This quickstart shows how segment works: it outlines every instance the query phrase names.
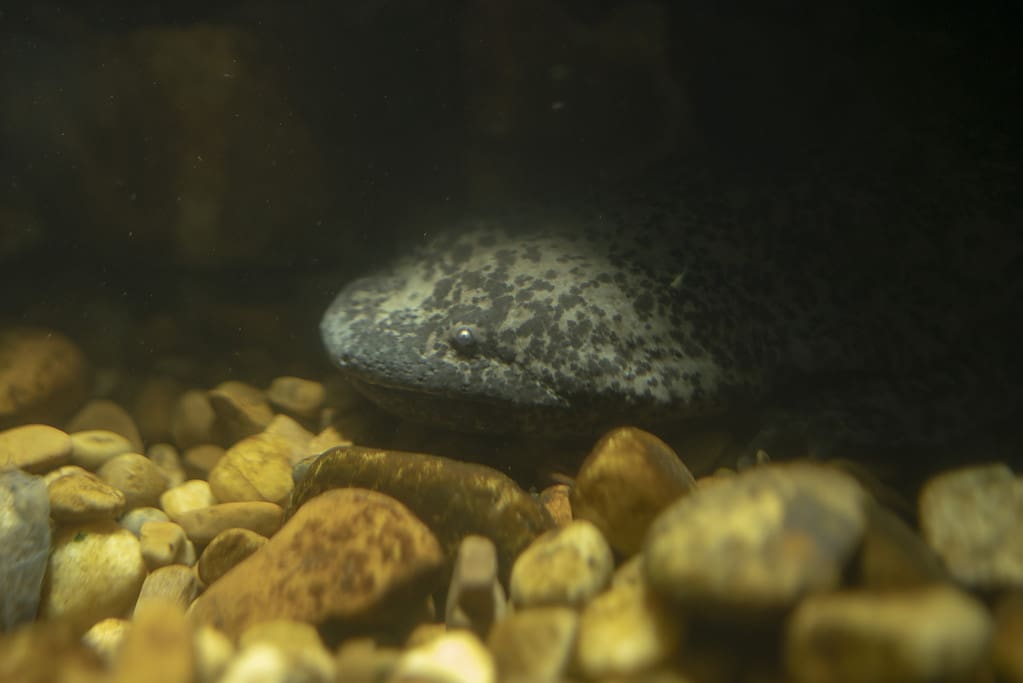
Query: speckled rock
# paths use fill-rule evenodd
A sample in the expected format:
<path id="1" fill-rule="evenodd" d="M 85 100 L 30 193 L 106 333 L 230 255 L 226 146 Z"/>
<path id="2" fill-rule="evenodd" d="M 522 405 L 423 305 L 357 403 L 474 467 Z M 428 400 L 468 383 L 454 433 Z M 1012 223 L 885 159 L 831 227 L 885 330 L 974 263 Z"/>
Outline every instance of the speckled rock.
<path id="1" fill-rule="evenodd" d="M 462 539 L 457 556 L 448 591 L 445 609 L 445 624 L 449 629 L 460 628 L 470 629 L 480 637 L 485 637 L 494 622 L 502 619 L 507 610 L 507 601 L 504 590 L 498 579 L 496 549 L 491 540 L 481 536 L 471 535 Z"/>
<path id="2" fill-rule="evenodd" d="M 88 387 L 89 369 L 85 356 L 76 344 L 66 337 L 52 330 L 33 327 L 12 326 L 0 328 L 0 429 L 33 422 L 59 423 L 84 401 Z"/>
<path id="3" fill-rule="evenodd" d="M 118 651 L 131 625 L 128 620 L 112 617 L 101 620 L 90 627 L 82 637 L 82 642 L 98 655 L 106 667 L 112 666 Z"/>
<path id="4" fill-rule="evenodd" d="M 141 507 L 129 511 L 120 517 L 118 521 L 121 526 L 129 530 L 137 537 L 141 537 L 141 529 L 144 524 L 151 521 L 158 522 L 168 522 L 171 520 L 164 511 L 158 508 L 150 507 Z"/>
<path id="5" fill-rule="evenodd" d="M 195 563 L 195 552 L 194 547 L 187 538 L 183 529 L 177 524 L 170 522 L 151 521 L 143 524 L 141 528 L 140 541 L 142 555 L 149 571 L 172 564 L 191 565 Z"/>
<path id="6" fill-rule="evenodd" d="M 178 397 L 174 410 L 171 423 L 171 432 L 173 443 L 180 449 L 187 449 L 201 444 L 214 443 L 219 443 L 222 438 L 217 428 L 217 418 L 206 392 L 198 390 L 190 390 L 183 393 Z"/>
<path id="7" fill-rule="evenodd" d="M 181 485 L 187 478 L 178 450 L 170 443 L 155 443 L 146 450 L 146 457 L 156 465 L 167 479 L 167 488 Z"/>
<path id="8" fill-rule="evenodd" d="M 213 469 L 226 452 L 224 448 L 210 444 L 199 444 L 186 450 L 182 462 L 183 468 L 188 478 L 207 480 Z"/>
<path id="9" fill-rule="evenodd" d="M 65 426 L 68 432 L 77 432 L 93 430 L 102 430 L 115 432 L 128 439 L 132 446 L 133 451 L 142 453 L 144 446 L 139 430 L 130 414 L 116 402 L 106 399 L 92 399 L 85 404 L 68 422 Z"/>
<path id="10" fill-rule="evenodd" d="M 865 495 L 855 479 L 837 470 L 807 463 L 759 466 L 705 486 L 673 503 L 652 523 L 642 552 L 649 585 L 655 592 L 683 603 L 688 607 L 748 614 L 761 610 L 782 610 L 806 593 L 833 589 L 839 585 L 845 567 L 863 536 L 865 525 Z"/>
<path id="11" fill-rule="evenodd" d="M 115 659 L 112 680 L 116 683 L 134 683 L 142 680 L 157 683 L 191 683 L 194 679 L 194 650 L 192 632 L 181 606 L 174 602 L 151 600 L 135 612 L 131 628 L 127 633 Z"/>
<path id="12" fill-rule="evenodd" d="M 129 440 L 119 434 L 105 430 L 90 430 L 81 432 L 72 433 L 70 436 L 72 443 L 71 463 L 92 471 L 98 470 L 104 463 L 116 456 L 131 452 L 133 448 Z"/>
<path id="13" fill-rule="evenodd" d="M 614 560 L 611 549 L 596 526 L 586 520 L 576 520 L 566 526 L 552 530 L 539 537 L 519 555 L 513 567 L 510 582 L 510 596 L 516 606 L 560 605 L 575 606 L 582 605 L 608 585 L 614 568 Z"/>
<path id="14" fill-rule="evenodd" d="M 216 582 L 193 605 L 190 614 L 196 623 L 213 625 L 229 635 L 237 635 L 251 624 L 279 617 L 316 624 L 329 619 L 368 619 L 380 623 L 407 610 L 411 600 L 424 597 L 437 588 L 443 559 L 440 547 L 430 531 L 401 504 L 382 494 L 360 489 L 334 489 L 308 500 L 267 544 Z"/>
<path id="15" fill-rule="evenodd" d="M 495 660 L 501 681 L 514 681 L 544 683 L 561 681 L 572 659 L 578 626 L 579 616 L 576 610 L 568 607 L 537 607 L 519 611 L 507 616 L 495 624 L 487 639 L 487 644 Z"/>
<path id="16" fill-rule="evenodd" d="M 64 618 L 84 629 L 102 619 L 125 614 L 134 603 L 144 580 L 146 571 L 138 539 L 129 531 L 110 520 L 62 528 L 57 532 L 44 585 L 40 616 L 47 618 Z"/>
<path id="17" fill-rule="evenodd" d="M 207 480 L 189 480 L 180 485 L 167 490 L 160 497 L 160 506 L 172 520 L 187 512 L 207 508 L 217 503 Z"/>
<path id="18" fill-rule="evenodd" d="M 330 683 L 334 680 L 335 670 L 334 659 L 324 645 L 316 629 L 309 624 L 286 620 L 274 620 L 253 625 L 244 631 L 239 638 L 240 656 L 244 658 L 251 648 L 266 647 L 277 650 L 287 663 L 288 680 Z"/>
<path id="19" fill-rule="evenodd" d="M 993 656 L 995 671 L 1006 683 L 1023 683 L 1023 647 L 1019 647 L 1023 640 L 1023 591 L 1017 591 L 1001 596 L 995 607 L 995 631 L 993 647 Z"/>
<path id="20" fill-rule="evenodd" d="M 160 468 L 151 460 L 137 453 L 125 453 L 109 460 L 100 467 L 97 473 L 103 480 L 124 494 L 126 509 L 158 505 L 161 494 L 168 488 L 168 479 Z"/>
<path id="21" fill-rule="evenodd" d="M 657 437 L 640 429 L 626 427 L 612 430 L 600 439 L 580 467 L 571 494 L 572 514 L 575 519 L 585 519 L 597 525 L 614 550 L 626 557 L 640 551 L 648 527 L 655 517 L 674 500 L 695 488 L 694 478 L 674 451 Z"/>
<path id="22" fill-rule="evenodd" d="M 293 492 L 291 509 L 327 489 L 348 486 L 372 489 L 396 498 L 428 524 L 441 543 L 449 562 L 453 563 L 460 540 L 466 535 L 475 534 L 490 538 L 497 548 L 500 576 L 506 581 L 514 558 L 538 535 L 552 527 L 553 523 L 540 505 L 507 476 L 489 467 L 423 454 L 348 446 L 328 450 L 313 462 Z M 452 496 L 451 491 L 458 491 L 460 495 Z"/>
<path id="23" fill-rule="evenodd" d="M 222 532 L 212 539 L 199 558 L 197 566 L 197 572 L 200 579 L 207 585 L 211 585 L 235 566 L 265 545 L 268 539 L 264 536 L 248 530 L 239 528 L 232 528 Z"/>
<path id="24" fill-rule="evenodd" d="M 787 668 L 793 680 L 798 682 L 839 681 L 862 681 L 904 683 L 941 680 L 954 681 L 983 680 L 977 677 L 986 665 L 986 656 L 993 630 L 991 618 L 980 603 L 965 593 L 948 585 L 935 585 L 901 592 L 842 592 L 810 596 L 800 603 L 789 619 L 785 649 Z"/>
<path id="25" fill-rule="evenodd" d="M 244 438 L 228 449 L 210 473 L 209 482 L 214 495 L 220 502 L 263 501 L 285 504 L 293 486 L 289 443 L 283 438 L 264 433 Z"/>
<path id="26" fill-rule="evenodd" d="M 497 683 L 497 670 L 492 656 L 475 635 L 467 631 L 454 631 L 445 634 L 423 645 L 406 650 L 399 658 L 389 680 L 394 683 Z"/>
<path id="27" fill-rule="evenodd" d="M 310 420 L 317 417 L 324 404 L 326 396 L 326 390 L 321 383 L 296 377 L 285 376 L 274 379 L 266 393 L 268 401 L 280 411 L 301 419 Z"/>
<path id="28" fill-rule="evenodd" d="M 44 473 L 68 463 L 71 455 L 72 443 L 68 434 L 49 425 L 33 424 L 16 427 L 0 432 L 0 470 L 10 467 L 16 467 L 31 473 Z"/>
<path id="29" fill-rule="evenodd" d="M 237 381 L 229 381 L 221 384 L 208 392 L 209 402 L 216 416 L 218 428 L 222 429 L 229 445 L 262 431 L 270 424 L 274 414 L 262 391 L 250 385 Z"/>
<path id="30" fill-rule="evenodd" d="M 196 575 L 192 568 L 177 563 L 163 567 L 157 568 L 147 575 L 140 591 L 135 608 L 136 612 L 142 608 L 150 601 L 171 601 L 176 603 L 184 609 L 192 603 L 200 589 Z"/>
<path id="31" fill-rule="evenodd" d="M 1017 477 L 1006 465 L 999 464 L 966 468 L 941 474 L 927 482 L 921 492 L 919 506 L 920 522 L 924 538 L 944 561 L 950 572 L 958 580 L 976 588 L 1023 587 L 1023 534 L 1019 531 L 1023 516 L 1023 478 Z"/>
<path id="32" fill-rule="evenodd" d="M 638 674 L 670 660 L 680 648 L 684 625 L 676 612 L 648 590 L 643 582 L 621 581 L 589 602 L 580 615 L 576 646 L 576 665 L 585 678 L 602 680 L 614 676 L 626 676 Z"/>
<path id="33" fill-rule="evenodd" d="M 68 465 L 48 473 L 46 477 L 51 513 L 54 520 L 63 523 L 78 523 L 99 520 L 111 520 L 117 518 L 125 508 L 125 498 L 122 493 L 96 475 L 78 466 Z"/>
<path id="34" fill-rule="evenodd" d="M 204 547 L 218 534 L 228 529 L 235 528 L 248 529 L 264 536 L 270 537 L 280 528 L 283 517 L 283 509 L 276 504 L 258 501 L 216 504 L 205 508 L 185 511 L 171 518 L 183 527 L 190 540 L 198 547 Z"/>
<path id="35" fill-rule="evenodd" d="M 46 568 L 51 539 L 48 498 L 46 485 L 42 478 L 30 475 L 15 469 L 0 471 L 0 584 L 3 588 L 2 610 L 0 608 L 0 632 L 6 632 L 17 626 L 31 621 L 35 618 L 39 606 L 41 586 Z"/>

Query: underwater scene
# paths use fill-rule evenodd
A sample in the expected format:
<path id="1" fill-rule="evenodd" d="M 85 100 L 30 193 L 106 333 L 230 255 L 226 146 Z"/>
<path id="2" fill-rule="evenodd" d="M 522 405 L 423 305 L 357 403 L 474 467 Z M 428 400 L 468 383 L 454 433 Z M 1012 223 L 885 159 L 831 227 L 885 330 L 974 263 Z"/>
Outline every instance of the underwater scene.
<path id="1" fill-rule="evenodd" d="M 696 0 L 457 0 L 13 2 L 0 12 L 0 681 L 199 683 L 632 683 L 1023 682 L 1023 78 L 1023 48 L 1009 6 L 843 0 L 715 3 Z"/>

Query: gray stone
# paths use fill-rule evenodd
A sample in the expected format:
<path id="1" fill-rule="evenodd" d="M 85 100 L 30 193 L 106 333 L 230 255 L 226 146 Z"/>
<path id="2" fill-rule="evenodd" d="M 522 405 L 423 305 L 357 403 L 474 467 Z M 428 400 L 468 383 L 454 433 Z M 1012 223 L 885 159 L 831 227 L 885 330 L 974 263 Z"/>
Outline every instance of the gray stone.
<path id="1" fill-rule="evenodd" d="M 34 619 L 39 607 L 42 582 L 46 568 L 51 542 L 47 488 L 44 479 L 13 469 L 0 472 L 0 584 L 4 588 L 0 625 L 5 632 Z"/>

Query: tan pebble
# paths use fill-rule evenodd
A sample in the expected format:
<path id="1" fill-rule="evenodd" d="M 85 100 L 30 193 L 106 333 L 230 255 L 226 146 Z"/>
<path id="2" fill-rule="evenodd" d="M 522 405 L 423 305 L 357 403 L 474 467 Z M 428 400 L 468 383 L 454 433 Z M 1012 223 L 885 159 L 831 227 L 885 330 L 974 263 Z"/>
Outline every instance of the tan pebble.
<path id="1" fill-rule="evenodd" d="M 106 521 L 66 527 L 59 530 L 55 537 L 39 616 L 49 619 L 61 618 L 85 628 L 104 618 L 122 615 L 134 604 L 146 574 L 139 542 L 135 536 L 112 521 Z"/>
<path id="2" fill-rule="evenodd" d="M 171 520 L 164 511 L 154 507 L 140 507 L 129 511 L 123 514 L 118 521 L 121 526 L 129 530 L 137 537 L 141 537 L 141 527 L 147 522 L 168 522 Z"/>
<path id="3" fill-rule="evenodd" d="M 333 447 L 345 445 L 351 445 L 351 440 L 345 439 L 332 427 L 328 427 L 313 437 L 307 446 L 307 449 L 310 454 L 317 455 Z"/>
<path id="4" fill-rule="evenodd" d="M 622 583 L 595 597 L 583 610 L 580 617 L 576 648 L 576 665 L 587 679 L 602 679 L 611 677 L 636 675 L 670 660 L 679 648 L 684 627 L 668 605 L 661 603 L 658 597 L 649 592 L 642 583 L 633 585 Z"/>
<path id="5" fill-rule="evenodd" d="M 378 647 L 371 638 L 352 638 L 347 640 L 337 649 L 336 662 L 336 670 L 345 674 L 345 680 L 354 683 L 371 683 L 382 680 L 390 680 L 390 676 L 396 665 L 401 653 L 397 648 L 389 647 Z"/>
<path id="6" fill-rule="evenodd" d="M 218 424 L 223 430 L 229 444 L 261 432 L 268 426 L 274 415 L 262 391 L 257 388 L 239 381 L 229 381 L 221 384 L 208 392 L 209 401 L 217 417 Z"/>
<path id="7" fill-rule="evenodd" d="M 82 642 L 97 654 L 106 666 L 111 666 L 123 640 L 131 625 L 128 621 L 124 619 L 111 617 L 98 622 L 88 629 L 82 637 Z"/>
<path id="8" fill-rule="evenodd" d="M 206 625 L 202 625 L 194 630 L 194 641 L 197 683 L 216 683 L 222 680 L 222 675 L 235 655 L 235 649 L 231 640 L 219 630 Z"/>
<path id="9" fill-rule="evenodd" d="M 53 330 L 23 326 L 0 327 L 0 429 L 34 422 L 59 423 L 84 401 L 88 388 L 89 369 L 85 356 L 74 342 Z"/>
<path id="10" fill-rule="evenodd" d="M 207 481 L 200 480 L 191 480 L 166 491 L 160 496 L 160 506 L 172 520 L 176 520 L 180 515 L 190 511 L 208 508 L 217 502 Z"/>
<path id="11" fill-rule="evenodd" d="M 210 444 L 200 444 L 186 450 L 183 459 L 183 468 L 189 479 L 208 479 L 210 473 L 226 451 L 222 447 Z"/>
<path id="12" fill-rule="evenodd" d="M 535 607 L 512 613 L 496 623 L 487 638 L 487 645 L 493 655 L 502 680 L 544 683 L 561 681 L 572 659 L 578 626 L 579 617 L 576 609 L 565 607 Z"/>
<path id="13" fill-rule="evenodd" d="M 106 399 L 93 399 L 86 403 L 69 421 L 66 426 L 67 432 L 77 432 L 93 430 L 102 430 L 114 432 L 128 439 L 132 446 L 132 450 L 141 453 L 144 447 L 141 436 L 134 420 L 128 412 L 116 402 Z"/>
<path id="14" fill-rule="evenodd" d="M 572 521 L 573 517 L 570 499 L 570 487 L 565 484 L 556 484 L 546 488 L 541 492 L 539 500 L 557 526 L 564 526 Z"/>
<path id="15" fill-rule="evenodd" d="M 1023 640 L 1023 590 L 1017 589 L 1016 591 L 1007 593 L 999 598 L 995 606 L 995 633 L 992 651 L 995 670 L 1002 678 L 998 679 L 1011 683 L 1023 683 L 1023 647 L 1019 647 Z"/>
<path id="16" fill-rule="evenodd" d="M 267 393 L 267 398 L 278 410 L 296 417 L 309 420 L 317 417 L 325 402 L 326 391 L 323 385 L 318 382 L 295 377 L 285 376 L 273 379 Z"/>
<path id="17" fill-rule="evenodd" d="M 190 390 L 183 393 L 178 399 L 173 413 L 171 430 L 173 442 L 176 447 L 183 450 L 204 443 L 217 443 L 221 440 L 216 428 L 216 414 L 211 405 L 206 392 L 198 390 Z"/>
<path id="18" fill-rule="evenodd" d="M 306 623 L 282 619 L 268 621 L 253 625 L 245 630 L 239 638 L 238 644 L 242 650 L 261 645 L 265 645 L 276 649 L 283 653 L 290 663 L 289 669 L 298 677 L 307 680 L 333 682 L 334 672 L 334 659 L 324 645 L 315 627 Z"/>
<path id="19" fill-rule="evenodd" d="M 71 463 L 93 471 L 97 470 L 107 461 L 118 455 L 130 452 L 134 449 L 129 440 L 121 435 L 105 430 L 91 430 L 73 433 L 70 436 L 72 443 Z"/>
<path id="20" fill-rule="evenodd" d="M 497 683 L 497 670 L 492 656 L 475 635 L 467 631 L 455 631 L 446 634 L 429 643 L 406 651 L 401 655 L 389 680 L 394 682 L 465 683 Z"/>
<path id="21" fill-rule="evenodd" d="M 190 614 L 199 623 L 218 624 L 229 636 L 239 634 L 252 624 L 274 618 L 285 618 L 318 624 L 330 619 L 373 620 L 378 624 L 407 619 L 409 607 L 439 588 L 444 554 L 431 532 L 400 503 L 382 494 L 361 489 L 333 489 L 308 500 L 267 544 L 215 583 L 195 603 Z M 267 503 L 230 503 L 215 507 L 240 506 L 271 506 Z"/>
<path id="22" fill-rule="evenodd" d="M 141 550 L 148 569 L 151 571 L 157 568 L 177 563 L 186 564 L 183 560 L 187 558 L 186 545 L 188 541 L 183 529 L 179 525 L 172 522 L 149 521 L 142 525 L 140 537 Z"/>
<path id="23" fill-rule="evenodd" d="M 135 612 L 132 627 L 125 638 L 115 661 L 112 678 L 115 683 L 134 683 L 141 680 L 150 683 L 191 683 L 194 679 L 194 653 L 192 633 L 181 606 L 175 602 L 151 600 Z"/>
<path id="24" fill-rule="evenodd" d="M 275 416 L 262 434 L 281 438 L 289 447 L 287 454 L 291 466 L 314 453 L 309 448 L 309 444 L 313 438 L 313 434 L 307 430 L 292 418 L 284 414 Z"/>
<path id="25" fill-rule="evenodd" d="M 151 377 L 143 380 L 135 395 L 131 413 L 145 442 L 152 443 L 170 441 L 173 437 L 172 425 L 176 404 L 184 389 L 178 380 L 166 377 Z"/>
<path id="26" fill-rule="evenodd" d="M 68 434 L 49 425 L 33 424 L 13 428 L 0 432 L 0 470 L 13 466 L 31 473 L 45 473 L 69 462 L 73 445 Z"/>
<path id="27" fill-rule="evenodd" d="M 192 567 L 179 564 L 174 564 L 158 568 L 147 575 L 140 591 L 135 607 L 136 611 L 148 601 L 153 600 L 177 602 L 182 608 L 187 608 L 193 601 L 200 590 L 198 579 Z"/>
<path id="28" fill-rule="evenodd" d="M 288 442 L 283 438 L 265 434 L 260 434 L 243 439 L 227 450 L 210 474 L 209 481 L 212 491 L 220 502 L 262 501 L 284 504 L 293 486 Z"/>
<path id="29" fill-rule="evenodd" d="M 167 479 L 167 488 L 179 485 L 188 479 L 182 465 L 180 456 L 177 450 L 171 443 L 155 443 L 146 450 L 146 455 L 161 471 Z"/>
<path id="30" fill-rule="evenodd" d="M 225 530 L 212 539 L 205 549 L 200 557 L 196 568 L 198 575 L 205 585 L 211 585 L 231 569 L 264 545 L 268 541 L 266 537 L 246 529 L 234 528 Z"/>
<path id="31" fill-rule="evenodd" d="M 588 521 L 577 520 L 565 526 L 545 533 L 535 540 L 517 559 L 512 569 L 510 584 L 511 597 L 516 606 L 561 605 L 574 606 L 583 604 L 607 585 L 612 575 L 614 564 L 612 552 L 597 527 Z"/>
<path id="32" fill-rule="evenodd" d="M 629 556 L 639 551 L 648 527 L 656 516 L 673 501 L 694 489 L 694 479 L 677 454 L 666 444 L 654 435 L 633 427 L 613 429 L 599 440 L 581 466 L 571 492 L 572 517 L 593 522 L 602 532 L 610 545 L 620 554 Z"/>
<path id="33" fill-rule="evenodd" d="M 456 559 L 449 587 L 445 611 L 445 621 L 447 628 L 467 628 L 484 638 L 494 622 L 501 619 L 507 611 L 507 602 L 504 590 L 498 579 L 498 565 L 496 549 L 490 538 L 476 535 L 469 535 L 462 539 Z"/>
<path id="34" fill-rule="evenodd" d="M 125 497 L 127 509 L 157 505 L 161 495 L 167 488 L 167 478 L 156 464 L 144 456 L 137 453 L 126 453 L 110 459 L 100 467 L 97 473 L 104 481 L 121 491 Z"/>
<path id="35" fill-rule="evenodd" d="M 797 683 L 823 681 L 862 681 L 902 683 L 942 680 L 957 681 L 982 680 L 993 630 L 991 617 L 982 604 L 964 592 L 951 586 L 938 584 L 899 591 L 846 591 L 809 596 L 799 604 L 789 618 L 786 631 L 785 656 L 789 677 Z"/>
<path id="36" fill-rule="evenodd" d="M 122 493 L 102 480 L 96 475 L 76 466 L 65 466 L 48 474 L 46 478 L 50 505 L 50 513 L 54 520 L 63 523 L 73 523 L 100 520 L 111 520 L 117 518 L 125 508 L 125 498 Z"/>
<path id="37" fill-rule="evenodd" d="M 197 547 L 204 547 L 218 534 L 227 529 L 234 528 L 245 528 L 267 537 L 273 535 L 281 526 L 283 515 L 283 508 L 273 503 L 256 501 L 216 504 L 206 508 L 187 511 L 177 515 L 175 520 L 184 528 L 189 538 Z"/>

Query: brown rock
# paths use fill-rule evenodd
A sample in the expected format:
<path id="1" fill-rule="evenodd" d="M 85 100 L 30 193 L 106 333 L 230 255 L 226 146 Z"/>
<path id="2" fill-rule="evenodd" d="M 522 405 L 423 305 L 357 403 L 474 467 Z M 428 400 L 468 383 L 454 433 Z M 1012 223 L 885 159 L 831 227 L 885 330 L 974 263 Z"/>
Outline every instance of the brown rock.
<path id="1" fill-rule="evenodd" d="M 84 355 L 74 342 L 53 330 L 22 326 L 0 327 L 0 429 L 33 422 L 59 423 L 85 400 L 88 387 L 89 369 Z"/>
<path id="2" fill-rule="evenodd" d="M 471 535 L 465 537 L 461 542 L 449 587 L 445 611 L 445 623 L 448 629 L 467 628 L 484 638 L 493 624 L 503 618 L 508 609 L 505 592 L 498 579 L 496 549 L 490 539 L 481 536 Z"/>
<path id="3" fill-rule="evenodd" d="M 589 520 L 600 529 L 611 546 L 622 555 L 629 556 L 639 551 L 648 527 L 658 513 L 679 497 L 691 491 L 695 486 L 693 477 L 674 451 L 665 443 L 650 433 L 631 427 L 614 429 L 599 440 L 581 466 L 571 493 L 573 519 Z"/>
<path id="4" fill-rule="evenodd" d="M 148 448 L 145 456 L 156 465 L 167 479 L 167 488 L 181 485 L 187 478 L 177 450 L 171 443 L 155 443 Z"/>
<path id="5" fill-rule="evenodd" d="M 146 577 L 138 596 L 135 608 L 136 612 L 150 601 L 171 601 L 177 603 L 183 609 L 187 608 L 193 601 L 199 592 L 199 584 L 195 573 L 191 567 L 178 564 L 174 564 L 152 570 Z"/>
<path id="6" fill-rule="evenodd" d="M 226 451 L 222 447 L 210 444 L 199 444 L 186 450 L 183 459 L 183 466 L 186 476 L 190 479 L 208 479 L 209 475 Z"/>
<path id="7" fill-rule="evenodd" d="M 406 609 L 410 600 L 422 599 L 437 587 L 444 555 L 430 531 L 401 504 L 386 496 L 370 491 L 349 488 L 328 491 L 307 501 L 267 544 L 215 583 L 194 604 L 190 614 L 195 622 L 212 625 L 235 637 L 256 622 L 282 618 L 319 624 L 331 619 L 384 621 Z"/>
<path id="8" fill-rule="evenodd" d="M 63 523 L 73 523 L 100 520 L 112 520 L 119 516 L 125 508 L 125 497 L 122 493 L 102 480 L 96 475 L 76 466 L 66 466 L 49 473 L 46 477 L 51 515 L 55 521 Z"/>
<path id="9" fill-rule="evenodd" d="M 273 535 L 281 526 L 284 510 L 278 505 L 269 502 L 253 501 L 217 504 L 209 507 L 182 512 L 173 517 L 185 530 L 190 540 L 198 547 L 204 547 L 219 533 L 232 528 L 245 528 L 267 537 Z"/>
<path id="10" fill-rule="evenodd" d="M 80 639 L 82 629 L 69 620 L 51 620 L 34 622 L 0 637 L 0 680 L 21 683 L 47 683 L 54 681 L 80 683 L 103 683 L 108 680 L 98 655 L 87 647 Z"/>
<path id="11" fill-rule="evenodd" d="M 67 432 L 77 432 L 93 430 L 103 430 L 115 432 L 128 439 L 132 446 L 133 451 L 141 453 L 144 447 L 139 430 L 130 414 L 116 402 L 105 399 L 93 399 L 86 403 L 70 420 L 66 426 Z"/>
<path id="12" fill-rule="evenodd" d="M 194 679 L 194 658 L 192 632 L 181 606 L 171 601 L 151 600 L 136 610 L 132 625 L 126 635 L 115 661 L 112 680 L 116 683 L 133 683 L 139 681 L 155 683 L 191 683 Z"/>
<path id="13" fill-rule="evenodd" d="M 227 381 L 207 393 L 210 403 L 217 418 L 218 426 L 224 431 L 228 445 L 259 433 L 268 426 L 274 415 L 262 391 L 250 385 L 237 381 Z"/>
<path id="14" fill-rule="evenodd" d="M 606 587 L 613 573 L 614 561 L 611 549 L 595 525 L 585 520 L 575 520 L 568 525 L 549 531 L 535 539 L 515 560 L 510 579 L 510 596 L 517 607 L 552 605 L 581 606 Z"/>
<path id="15" fill-rule="evenodd" d="M 1006 683 L 1023 683 L 1023 624 L 1023 589 L 1001 596 L 995 607 L 995 633 L 993 647 L 993 658 L 996 672 Z"/>
<path id="16" fill-rule="evenodd" d="M 268 540 L 266 537 L 245 529 L 233 528 L 219 533 L 208 545 L 200 557 L 197 566 L 197 572 L 200 579 L 207 585 L 211 585 L 235 566 L 264 546 Z"/>
<path id="17" fill-rule="evenodd" d="M 555 682 L 561 680 L 571 661 L 576 641 L 579 619 L 579 614 L 575 609 L 564 607 L 537 607 L 515 612 L 495 624 L 488 637 L 487 644 L 493 655 L 502 680 L 517 681 Z"/>
<path id="18" fill-rule="evenodd" d="M 259 501 L 285 503 L 293 485 L 291 472 L 292 468 L 289 456 L 290 446 L 285 438 L 263 433 L 243 439 L 227 450 L 210 473 L 209 482 L 214 495 L 220 502 Z"/>
<path id="19" fill-rule="evenodd" d="M 317 417 L 324 404 L 326 396 L 326 390 L 321 383 L 295 377 L 284 376 L 275 378 L 267 391 L 267 397 L 271 404 L 283 412 L 301 419 L 311 420 Z"/>
<path id="20" fill-rule="evenodd" d="M 173 439 L 173 418 L 178 400 L 185 390 L 179 381 L 166 377 L 150 377 L 143 381 L 135 395 L 132 414 L 140 432 L 146 443 L 166 442 Z"/>
<path id="21" fill-rule="evenodd" d="M 194 561 L 194 548 L 190 559 L 188 551 L 188 540 L 182 528 L 177 524 L 170 522 L 150 521 L 142 525 L 139 537 L 142 555 L 147 567 L 150 571 L 172 564 L 192 564 L 188 560 Z"/>
<path id="22" fill-rule="evenodd" d="M 570 496 L 570 487 L 565 484 L 555 484 L 544 489 L 540 494 L 539 501 L 557 526 L 563 526 L 571 522 L 573 518 Z"/>
<path id="23" fill-rule="evenodd" d="M 506 475 L 486 466 L 424 454 L 346 446 L 329 450 L 315 460 L 293 492 L 290 510 L 295 510 L 307 500 L 329 489 L 349 486 L 372 489 L 396 498 L 427 523 L 441 543 L 449 562 L 453 563 L 461 538 L 472 533 L 491 538 L 497 549 L 502 582 L 506 582 L 514 559 L 536 536 L 553 527 L 553 522 L 541 506 Z"/>
<path id="24" fill-rule="evenodd" d="M 167 488 L 168 479 L 156 464 L 144 456 L 137 453 L 126 453 L 110 459 L 100 467 L 97 473 L 104 481 L 124 493 L 127 509 L 157 505 L 161 495 Z"/>
<path id="25" fill-rule="evenodd" d="M 217 429 L 216 416 L 206 391 L 190 390 L 181 394 L 176 403 L 171 422 L 172 439 L 175 446 L 184 450 L 200 444 L 213 443 L 220 443 L 222 438 Z"/>
<path id="26" fill-rule="evenodd" d="M 17 467 L 31 473 L 45 473 L 69 462 L 72 448 L 72 443 L 68 434 L 49 425 L 33 424 L 13 428 L 0 432 L 0 470 L 11 466 Z"/>
<path id="27" fill-rule="evenodd" d="M 283 442 L 288 446 L 287 454 L 291 465 L 319 452 L 310 450 L 309 445 L 313 438 L 313 434 L 307 430 L 303 426 L 287 415 L 280 414 L 275 416 L 262 434 Z"/>

